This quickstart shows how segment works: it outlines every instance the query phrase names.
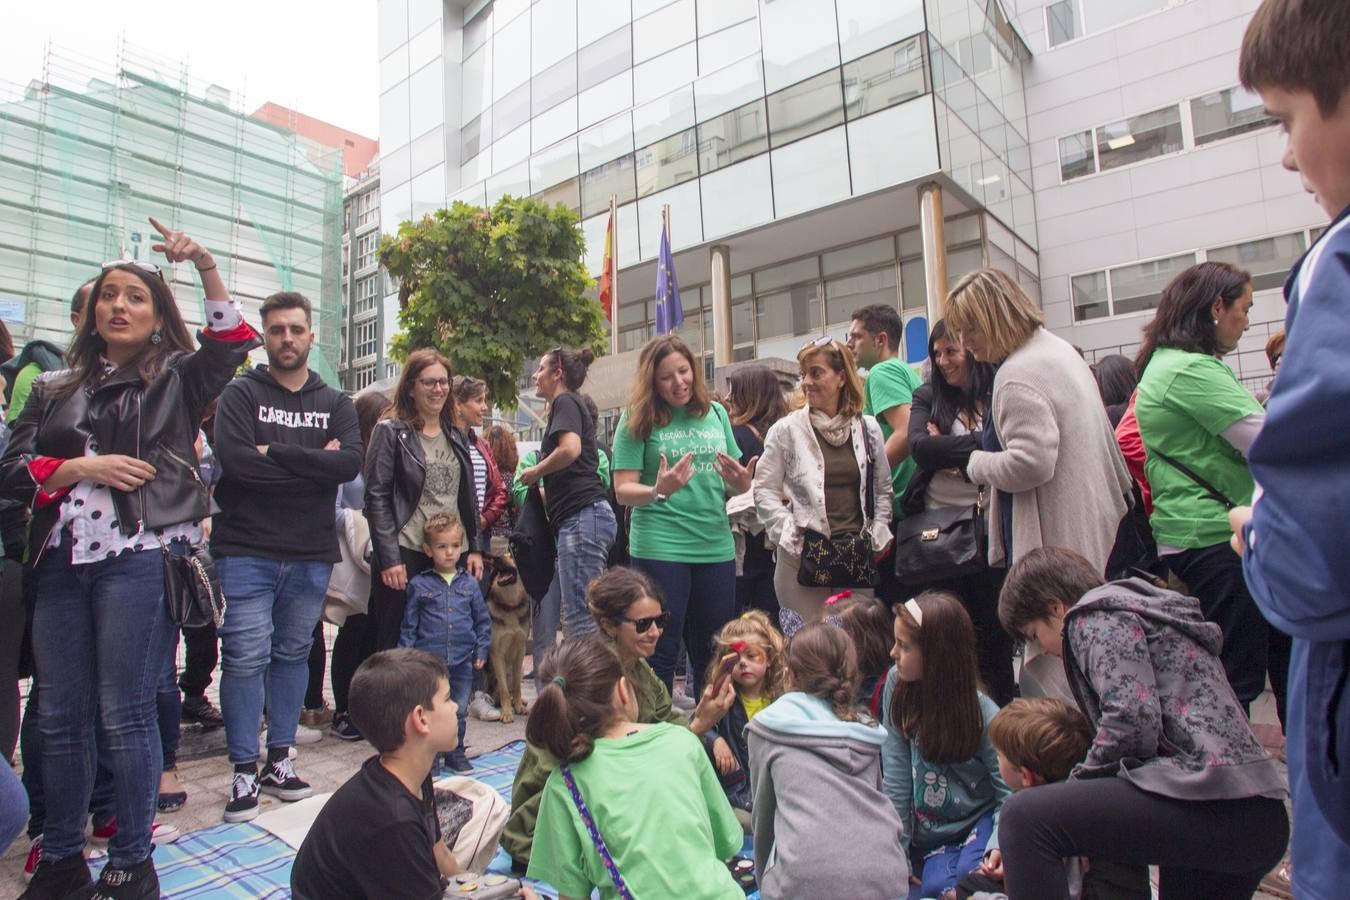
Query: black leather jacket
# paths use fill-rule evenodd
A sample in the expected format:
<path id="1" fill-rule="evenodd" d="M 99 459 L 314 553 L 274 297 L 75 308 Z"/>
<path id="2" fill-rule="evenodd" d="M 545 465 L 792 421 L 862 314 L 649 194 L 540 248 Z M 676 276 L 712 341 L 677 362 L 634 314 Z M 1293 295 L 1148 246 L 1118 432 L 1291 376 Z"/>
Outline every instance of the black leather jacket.
<path id="1" fill-rule="evenodd" d="M 375 570 L 380 571 L 402 564 L 398 541 L 399 532 L 408 522 L 421 499 L 426 473 L 426 460 L 421 440 L 407 423 L 393 418 L 379 421 L 372 431 L 367 449 L 364 472 L 365 490 L 365 512 L 370 528 Z M 465 527 L 465 550 L 478 550 L 478 517 L 472 465 L 464 439 L 455 435 L 456 429 L 445 426 L 452 450 L 461 467 L 457 501 L 459 517 Z M 418 573 L 408 572 L 409 578 Z"/>
<path id="2" fill-rule="evenodd" d="M 0 498 L 15 499 L 32 506 L 39 489 L 28 466 L 36 456 L 69 459 L 85 457 L 88 440 L 93 437 L 101 453 L 129 455 L 155 466 L 156 476 L 134 492 L 111 491 L 121 531 L 126 535 L 206 518 L 210 513 L 207 490 L 200 477 L 194 445 L 205 408 L 222 390 L 251 349 L 261 344 L 255 337 L 233 343 L 207 337 L 201 338 L 199 351 L 174 354 L 154 381 L 144 386 L 134 366 L 121 368 L 103 382 L 62 395 L 53 389 L 65 372 L 48 372 L 39 377 L 12 433 L 11 443 L 0 462 Z M 30 557 L 37 561 L 61 515 L 58 503 L 34 509 L 29 539 Z"/>

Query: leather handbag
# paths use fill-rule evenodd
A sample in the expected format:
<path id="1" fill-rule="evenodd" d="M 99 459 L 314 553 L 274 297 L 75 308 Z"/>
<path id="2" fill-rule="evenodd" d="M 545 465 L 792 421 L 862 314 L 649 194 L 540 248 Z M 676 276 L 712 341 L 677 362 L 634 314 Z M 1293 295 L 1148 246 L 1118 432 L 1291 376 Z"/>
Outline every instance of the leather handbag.
<path id="1" fill-rule="evenodd" d="M 170 620 L 181 628 L 197 628 L 212 624 L 221 627 L 226 609 L 226 601 L 221 589 L 215 564 L 205 543 L 189 546 L 187 554 L 173 553 L 168 545 L 161 545 L 164 565 L 163 581 L 165 602 Z"/>
<path id="2" fill-rule="evenodd" d="M 840 588 L 875 588 L 880 582 L 869 528 L 874 518 L 875 508 L 874 457 L 870 438 L 864 424 L 863 439 L 867 460 L 866 472 L 864 528 L 856 533 L 834 537 L 804 528 L 801 558 L 796 581 L 802 586 Z"/>
<path id="3" fill-rule="evenodd" d="M 988 537 L 983 488 L 972 506 L 936 507 L 905 518 L 895 524 L 895 576 L 903 584 L 921 584 L 956 579 L 983 572 L 988 566 Z"/>

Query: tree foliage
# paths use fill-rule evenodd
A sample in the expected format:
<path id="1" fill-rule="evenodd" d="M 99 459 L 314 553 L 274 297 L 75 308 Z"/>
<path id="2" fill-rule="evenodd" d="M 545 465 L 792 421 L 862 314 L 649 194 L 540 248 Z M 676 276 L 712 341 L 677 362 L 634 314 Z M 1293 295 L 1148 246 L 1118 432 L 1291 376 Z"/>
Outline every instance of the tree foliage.
<path id="1" fill-rule="evenodd" d="M 519 379 L 526 362 L 557 346 L 591 346 L 599 354 L 605 335 L 601 307 L 584 293 L 593 284 L 583 265 L 584 239 L 576 214 L 566 207 L 506 196 L 488 210 L 457 202 L 423 217 L 420 222 L 403 222 L 397 235 L 383 238 L 378 252 L 382 266 L 401 282 L 401 332 L 391 341 L 391 354 L 402 361 L 412 350 L 432 345 L 447 355 L 455 371 L 484 379 L 495 404 L 508 409 L 517 401 Z"/>

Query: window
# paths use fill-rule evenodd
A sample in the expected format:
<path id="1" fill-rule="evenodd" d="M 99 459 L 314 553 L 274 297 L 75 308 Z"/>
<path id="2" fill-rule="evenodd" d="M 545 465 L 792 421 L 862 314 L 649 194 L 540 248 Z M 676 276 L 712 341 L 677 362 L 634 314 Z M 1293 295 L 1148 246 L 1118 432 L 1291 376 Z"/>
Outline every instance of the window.
<path id="1" fill-rule="evenodd" d="M 821 261 L 823 273 L 827 276 L 852 271 L 866 267 L 892 261 L 895 257 L 894 237 L 887 236 L 882 238 L 823 253 Z"/>
<path id="2" fill-rule="evenodd" d="M 1260 97 L 1239 87 L 1235 87 L 1192 99 L 1190 105 L 1196 146 L 1213 141 L 1276 124 L 1277 120 L 1267 115 Z"/>
<path id="3" fill-rule="evenodd" d="M 700 170 L 707 173 L 768 150 L 767 120 L 764 101 L 760 99 L 699 125 L 697 130 Z"/>
<path id="4" fill-rule="evenodd" d="M 490 108 L 464 126 L 461 131 L 462 149 L 462 159 L 467 160 L 473 159 L 491 143 L 491 112 Z"/>
<path id="5" fill-rule="evenodd" d="M 357 368 L 353 371 L 353 389 L 359 391 L 373 384 L 375 380 L 376 368 L 372 363 L 372 365 L 364 366 Z"/>
<path id="6" fill-rule="evenodd" d="M 617 195 L 617 203 L 621 205 L 636 199 L 636 188 L 634 172 L 634 156 L 630 153 L 618 159 L 592 169 L 581 175 L 582 217 L 586 218 L 608 210 L 611 195 Z"/>
<path id="7" fill-rule="evenodd" d="M 579 90 L 585 90 L 631 68 L 632 62 L 632 46 L 629 26 L 626 26 L 582 48 L 579 54 Z"/>
<path id="8" fill-rule="evenodd" d="M 1189 253 L 1170 257 L 1120 266 L 1104 271 L 1087 273 L 1070 277 L 1075 322 L 1149 310 L 1157 307 L 1163 288 L 1178 274 L 1196 262 L 1195 254 Z"/>
<path id="9" fill-rule="evenodd" d="M 1081 20 L 1078 13 L 1078 0 L 1059 0 L 1046 5 L 1047 45 L 1052 48 L 1060 44 L 1078 37 L 1082 34 Z"/>
<path id="10" fill-rule="evenodd" d="M 846 111 L 850 120 L 899 104 L 926 92 L 925 73 L 921 38 L 915 37 L 896 45 L 888 47 L 843 66 L 843 84 Z"/>
<path id="11" fill-rule="evenodd" d="M 850 323 L 854 310 L 872 304 L 883 304 L 894 307 L 897 302 L 896 269 L 893 263 L 883 268 L 831 280 L 825 283 L 827 320 L 830 325 Z"/>
<path id="12" fill-rule="evenodd" d="M 353 314 L 358 315 L 375 309 L 378 295 L 379 274 L 356 281 L 356 293 Z"/>
<path id="13" fill-rule="evenodd" d="M 532 79 L 532 115 L 538 115 L 577 94 L 577 57 L 569 54 L 566 58 L 549 68 Z"/>
<path id="14" fill-rule="evenodd" d="M 637 196 L 642 197 L 698 176 L 696 130 L 691 128 L 640 149 L 635 154 Z"/>
<path id="15" fill-rule="evenodd" d="M 529 120 L 530 114 L 530 85 L 526 82 L 495 103 L 492 110 L 497 135 L 505 135 Z"/>
<path id="16" fill-rule="evenodd" d="M 1096 146 L 1099 167 L 1103 171 L 1182 150 L 1182 133 L 1179 107 L 1171 106 L 1098 127 L 1096 131 Z"/>
<path id="17" fill-rule="evenodd" d="M 1088 130 L 1059 139 L 1059 146 L 1061 177 L 1063 181 L 1089 174 L 1096 172 L 1096 162 L 1093 148 L 1092 133 Z"/>
<path id="18" fill-rule="evenodd" d="M 357 237 L 355 257 L 356 255 L 355 271 L 359 272 L 375 265 L 376 261 L 375 257 L 379 236 L 377 232 Z"/>
<path id="19" fill-rule="evenodd" d="M 767 98 L 771 147 L 776 148 L 795 140 L 823 131 L 843 122 L 843 101 L 840 69 L 833 69 L 777 92 Z"/>
<path id="20" fill-rule="evenodd" d="M 377 222 L 379 217 L 378 194 L 377 190 L 370 190 L 358 196 L 356 204 L 357 210 L 357 228 L 373 222 Z"/>
<path id="21" fill-rule="evenodd" d="M 1290 270 L 1306 249 L 1303 232 L 1294 233 L 1210 249 L 1206 255 L 1209 260 L 1226 262 L 1245 270 L 1251 274 L 1253 291 L 1277 289 L 1282 286 Z"/>
<path id="22" fill-rule="evenodd" d="M 820 315 L 818 285 L 814 283 L 799 285 L 782 292 L 756 297 L 756 317 L 757 335 L 760 340 L 786 335 L 802 335 L 817 332 L 820 328 Z"/>
<path id="23" fill-rule="evenodd" d="M 358 359 L 375 356 L 377 352 L 377 318 L 373 318 L 355 325 L 356 332 L 355 343 L 353 358 Z"/>

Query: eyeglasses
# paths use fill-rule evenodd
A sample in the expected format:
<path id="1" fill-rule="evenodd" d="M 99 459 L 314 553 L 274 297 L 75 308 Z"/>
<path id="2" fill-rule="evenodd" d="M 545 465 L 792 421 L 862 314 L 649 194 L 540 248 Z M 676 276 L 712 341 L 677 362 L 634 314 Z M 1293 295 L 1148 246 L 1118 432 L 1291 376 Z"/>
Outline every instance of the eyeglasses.
<path id="1" fill-rule="evenodd" d="M 665 630 L 671 618 L 671 613 L 667 611 L 655 616 L 633 619 L 625 617 L 617 617 L 615 621 L 633 624 L 637 634 L 644 634 L 654 625 L 660 630 Z"/>
<path id="2" fill-rule="evenodd" d="M 443 389 L 447 389 L 451 383 L 449 379 L 423 379 L 419 378 L 418 383 L 428 390 Z"/>
<path id="3" fill-rule="evenodd" d="M 133 266 L 144 271 L 158 276 L 164 281 L 163 272 L 159 266 L 153 263 L 141 260 L 124 258 L 103 263 L 101 268 L 104 271 L 121 266 Z"/>

